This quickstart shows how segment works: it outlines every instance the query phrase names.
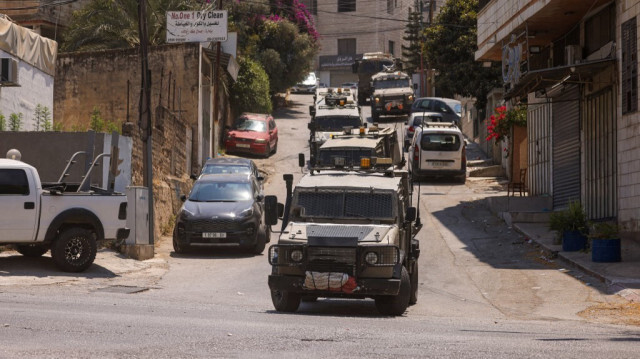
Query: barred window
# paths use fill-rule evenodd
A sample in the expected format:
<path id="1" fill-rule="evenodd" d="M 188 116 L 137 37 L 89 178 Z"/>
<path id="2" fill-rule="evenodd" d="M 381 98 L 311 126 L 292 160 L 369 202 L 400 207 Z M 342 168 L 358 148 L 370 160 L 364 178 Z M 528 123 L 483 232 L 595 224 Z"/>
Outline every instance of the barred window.
<path id="1" fill-rule="evenodd" d="M 356 0 L 338 0 L 338 12 L 352 12 L 356 11 Z"/>
<path id="2" fill-rule="evenodd" d="M 622 113 L 625 114 L 638 111 L 638 90 L 637 81 L 638 77 L 637 52 L 637 30 L 636 19 L 635 17 L 622 24 L 621 33 L 622 41 L 622 58 L 621 62 L 622 72 Z"/>

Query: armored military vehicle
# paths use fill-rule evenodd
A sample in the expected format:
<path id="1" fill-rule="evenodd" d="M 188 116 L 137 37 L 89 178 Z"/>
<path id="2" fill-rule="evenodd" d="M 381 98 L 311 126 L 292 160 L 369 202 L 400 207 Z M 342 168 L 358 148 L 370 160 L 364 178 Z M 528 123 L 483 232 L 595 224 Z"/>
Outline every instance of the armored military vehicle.
<path id="1" fill-rule="evenodd" d="M 371 96 L 371 114 L 373 121 L 378 121 L 381 115 L 409 115 L 415 98 L 414 93 L 414 87 L 409 75 L 400 71 L 386 71 L 375 74 L 372 79 L 373 92 Z"/>
<path id="2" fill-rule="evenodd" d="M 372 53 L 364 53 L 361 59 L 356 60 L 352 67 L 352 71 L 358 75 L 358 103 L 361 105 L 365 105 L 366 101 L 370 98 L 373 92 L 371 85 L 372 76 L 386 69 L 396 66 L 396 61 L 390 53 L 374 52 Z"/>
<path id="3" fill-rule="evenodd" d="M 314 300 L 319 297 L 374 298 L 378 312 L 387 315 L 401 315 L 409 305 L 417 302 L 419 242 L 414 238 L 420 227 L 415 225 L 416 208 L 412 207 L 408 173 L 403 171 L 368 169 L 365 160 L 357 171 L 322 171 L 317 174 L 307 173 L 292 190 L 293 175 L 284 175 L 287 188 L 286 204 L 279 204 L 274 196 L 265 197 L 265 221 L 271 225 L 276 224 L 278 217 L 282 218 L 282 228 L 277 244 L 270 246 L 268 258 L 273 271 L 268 279 L 273 305 L 277 311 L 296 312 L 302 299 Z M 304 155 L 299 164 L 304 165 Z"/>

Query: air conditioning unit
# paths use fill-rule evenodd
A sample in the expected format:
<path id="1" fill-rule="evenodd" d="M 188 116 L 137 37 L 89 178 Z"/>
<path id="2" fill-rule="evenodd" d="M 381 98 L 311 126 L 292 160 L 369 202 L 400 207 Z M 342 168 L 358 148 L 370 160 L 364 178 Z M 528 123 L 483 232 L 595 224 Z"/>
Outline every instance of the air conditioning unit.
<path id="1" fill-rule="evenodd" d="M 573 65 L 581 62 L 582 58 L 582 47 L 579 45 L 568 45 L 566 46 L 565 47 L 565 61 L 566 65 Z"/>
<path id="2" fill-rule="evenodd" d="M 12 58 L 0 58 L 0 85 L 5 86 L 18 86 L 18 61 Z"/>

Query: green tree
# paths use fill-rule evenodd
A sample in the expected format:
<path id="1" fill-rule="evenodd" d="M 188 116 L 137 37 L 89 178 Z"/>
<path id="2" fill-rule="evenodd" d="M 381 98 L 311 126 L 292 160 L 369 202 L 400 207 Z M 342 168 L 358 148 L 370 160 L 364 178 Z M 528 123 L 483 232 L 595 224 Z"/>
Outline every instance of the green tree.
<path id="1" fill-rule="evenodd" d="M 34 130 L 36 131 L 40 131 L 40 127 L 42 122 L 42 105 L 38 103 L 35 109 L 34 120 Z"/>
<path id="2" fill-rule="evenodd" d="M 138 22 L 138 0 L 93 0 L 83 8 L 74 12 L 68 28 L 64 31 L 60 51 L 88 51 L 121 48 L 131 48 L 139 45 Z M 215 4 L 208 1 L 174 0 L 147 0 L 147 20 L 150 45 L 158 45 L 166 42 L 166 11 L 192 10 L 204 10 L 213 9 Z"/>
<path id="3" fill-rule="evenodd" d="M 10 115 L 9 122 L 9 127 L 10 131 L 19 131 L 21 130 L 23 115 L 22 113 L 13 113 Z"/>
<path id="4" fill-rule="evenodd" d="M 436 90 L 441 97 L 452 97 L 456 94 L 464 96 L 471 96 L 476 98 L 476 108 L 484 110 L 487 95 L 492 89 L 501 85 L 500 69 L 496 66 L 489 68 L 484 68 L 480 62 L 475 61 L 474 54 L 477 47 L 477 14 L 479 7 L 479 0 L 447 0 L 434 21 L 433 25 L 425 29 L 427 59 L 430 67 L 438 70 L 439 74 L 435 79 Z"/>
<path id="5" fill-rule="evenodd" d="M 231 87 L 231 100 L 232 106 L 237 114 L 244 112 L 272 113 L 272 105 L 269 94 L 269 79 L 265 71 L 259 63 L 249 58 L 242 58 L 240 61 L 240 67 L 237 80 Z"/>
<path id="6" fill-rule="evenodd" d="M 42 131 L 51 131 L 53 127 L 51 115 L 51 113 L 48 107 L 44 106 L 42 109 Z"/>
<path id="7" fill-rule="evenodd" d="M 420 40 L 422 23 L 421 25 L 421 13 L 416 11 L 411 11 L 411 8 L 409 8 L 408 20 L 403 38 L 403 40 L 408 44 L 402 46 L 402 54 L 404 61 L 404 70 L 410 74 L 415 73 L 418 68 L 419 70 L 421 63 L 421 54 L 422 48 Z"/>
<path id="8" fill-rule="evenodd" d="M 6 119 L 4 115 L 0 111 L 0 131 L 6 131 Z"/>

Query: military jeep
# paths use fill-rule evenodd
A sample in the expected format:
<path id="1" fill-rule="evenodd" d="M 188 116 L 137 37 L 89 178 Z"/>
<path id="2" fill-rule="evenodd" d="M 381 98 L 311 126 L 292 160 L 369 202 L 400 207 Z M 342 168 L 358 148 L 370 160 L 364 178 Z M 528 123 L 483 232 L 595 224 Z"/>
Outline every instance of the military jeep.
<path id="1" fill-rule="evenodd" d="M 419 228 L 414 225 L 416 218 L 416 208 L 411 206 L 409 179 L 406 171 L 365 171 L 361 168 L 357 172 L 341 171 L 323 171 L 318 174 L 307 173 L 292 190 L 293 175 L 284 175 L 287 186 L 286 204 L 279 204 L 274 196 L 268 196 L 265 200 L 265 212 L 266 222 L 271 225 L 277 222 L 278 217 L 282 218 L 282 229 L 277 243 L 269 248 L 268 260 L 272 267 L 272 273 L 268 279 L 273 305 L 277 311 L 296 312 L 302 299 L 314 300 L 320 297 L 363 298 L 373 298 L 379 312 L 385 315 L 402 315 L 409 305 L 417 302 L 419 242 L 414 238 Z"/>
<path id="2" fill-rule="evenodd" d="M 372 84 L 373 92 L 371 96 L 371 114 L 373 121 L 378 121 L 381 115 L 409 115 L 415 98 L 414 94 L 415 86 L 413 86 L 409 75 L 400 71 L 386 71 L 375 74 L 372 78 Z"/>

